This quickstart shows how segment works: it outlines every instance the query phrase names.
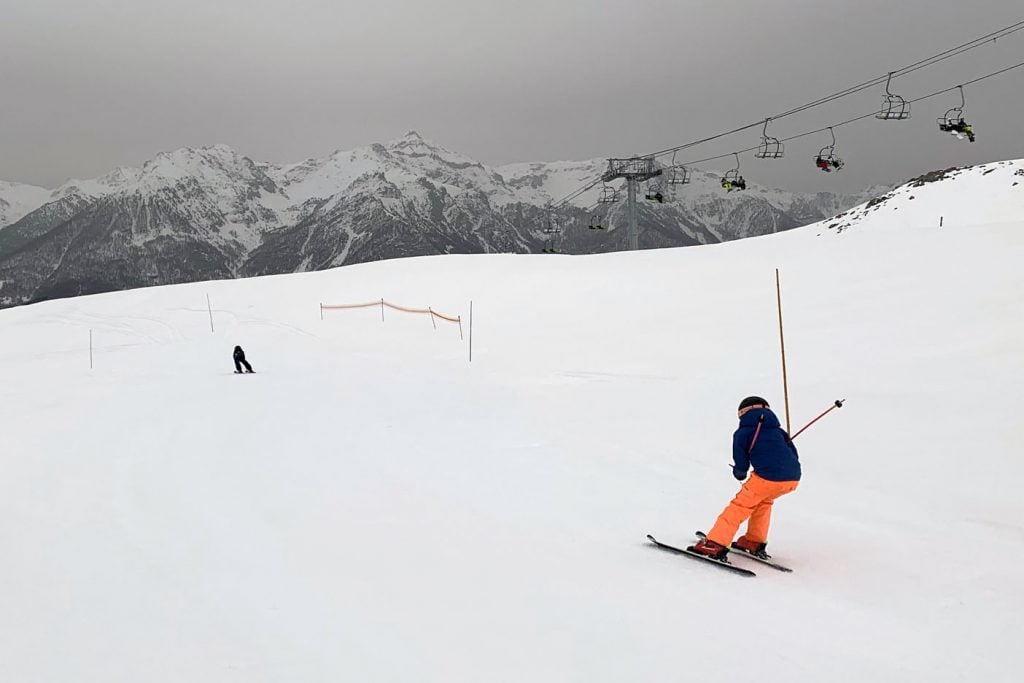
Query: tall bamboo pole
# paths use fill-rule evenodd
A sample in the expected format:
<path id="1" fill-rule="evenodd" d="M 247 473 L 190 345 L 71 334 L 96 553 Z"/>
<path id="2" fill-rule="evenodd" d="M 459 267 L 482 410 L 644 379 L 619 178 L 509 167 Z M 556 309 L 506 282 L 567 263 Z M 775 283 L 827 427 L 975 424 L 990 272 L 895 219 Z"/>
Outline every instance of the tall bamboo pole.
<path id="1" fill-rule="evenodd" d="M 781 300 L 781 292 L 779 270 L 775 268 L 779 327 L 781 352 L 784 394 L 786 425 L 787 433 L 790 431 L 790 411 L 788 391 L 788 377 L 787 373 L 783 323 Z"/>

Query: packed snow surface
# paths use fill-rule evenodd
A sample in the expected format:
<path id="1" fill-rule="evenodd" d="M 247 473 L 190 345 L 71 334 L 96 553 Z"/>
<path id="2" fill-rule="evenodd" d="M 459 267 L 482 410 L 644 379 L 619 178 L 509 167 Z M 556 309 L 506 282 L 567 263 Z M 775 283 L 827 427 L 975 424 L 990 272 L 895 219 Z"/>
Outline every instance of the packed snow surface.
<path id="1" fill-rule="evenodd" d="M 971 223 L 965 211 L 939 229 L 936 214 L 887 230 L 897 198 L 841 232 L 821 224 L 766 237 L 704 247 L 582 257 L 482 255 L 397 260 L 306 274 L 164 287 L 57 301 L 0 311 L 0 680 L 38 683 L 424 681 L 600 682 L 693 680 L 826 681 L 1016 681 L 1024 610 L 1024 420 L 1024 219 L 1010 213 Z M 729 467 L 737 401 L 749 394 L 765 395 L 785 423 L 774 269 L 780 269 L 792 428 L 797 430 L 840 398 L 848 401 L 797 438 L 805 475 L 798 491 L 776 503 L 769 551 L 796 571 L 787 575 L 735 558 L 759 573 L 747 579 L 651 547 L 644 534 L 682 545 L 708 526 L 738 488 Z M 318 306 L 381 300 L 463 317 L 461 325 L 386 308 L 325 311 Z M 257 374 L 234 376 L 230 350 L 242 344 Z"/>

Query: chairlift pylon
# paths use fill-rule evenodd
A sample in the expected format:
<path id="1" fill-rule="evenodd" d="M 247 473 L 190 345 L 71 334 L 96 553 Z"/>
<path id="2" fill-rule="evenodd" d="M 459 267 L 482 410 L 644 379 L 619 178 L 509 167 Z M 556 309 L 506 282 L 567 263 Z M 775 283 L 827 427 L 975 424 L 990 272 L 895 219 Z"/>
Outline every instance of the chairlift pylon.
<path id="1" fill-rule="evenodd" d="M 835 155 L 835 147 L 836 141 L 833 128 L 829 127 L 828 129 L 832 137 L 832 143 L 822 148 L 815 159 L 815 164 L 817 168 L 824 172 L 839 171 L 844 165 L 844 161 Z"/>
<path id="2" fill-rule="evenodd" d="M 960 139 L 967 138 L 972 143 L 976 140 L 972 125 L 966 122 L 963 116 L 963 109 L 965 105 L 965 99 L 963 85 L 958 86 L 961 97 L 961 105 L 948 110 L 944 116 L 937 119 L 939 130 L 943 132 L 948 132 Z"/>
<path id="3" fill-rule="evenodd" d="M 746 184 L 745 180 L 740 174 L 740 163 L 738 153 L 734 152 L 736 160 L 736 168 L 726 172 L 721 179 L 721 186 L 728 192 L 735 190 L 746 190 Z"/>
<path id="4" fill-rule="evenodd" d="M 767 136 L 767 127 L 772 118 L 766 118 L 764 124 L 762 136 L 762 140 L 755 155 L 756 158 L 769 159 L 775 159 L 784 157 L 784 145 L 775 137 Z"/>
<path id="5" fill-rule="evenodd" d="M 891 93 L 890 86 L 893 72 L 889 72 L 886 87 L 886 93 L 883 97 L 882 107 L 875 117 L 882 120 L 904 120 L 910 118 L 910 103 L 905 100 L 902 96 Z"/>

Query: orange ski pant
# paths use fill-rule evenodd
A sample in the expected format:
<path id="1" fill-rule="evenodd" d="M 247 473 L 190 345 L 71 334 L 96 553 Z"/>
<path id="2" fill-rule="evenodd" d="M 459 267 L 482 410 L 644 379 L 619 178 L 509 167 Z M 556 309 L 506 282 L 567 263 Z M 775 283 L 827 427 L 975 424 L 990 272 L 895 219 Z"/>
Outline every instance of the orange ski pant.
<path id="1" fill-rule="evenodd" d="M 748 522 L 745 536 L 753 542 L 767 543 L 772 507 L 774 500 L 795 490 L 799 481 L 785 481 L 781 482 L 769 481 L 752 473 L 734 498 L 719 516 L 708 534 L 709 539 L 725 546 L 730 545 L 739 527 L 744 521 Z"/>

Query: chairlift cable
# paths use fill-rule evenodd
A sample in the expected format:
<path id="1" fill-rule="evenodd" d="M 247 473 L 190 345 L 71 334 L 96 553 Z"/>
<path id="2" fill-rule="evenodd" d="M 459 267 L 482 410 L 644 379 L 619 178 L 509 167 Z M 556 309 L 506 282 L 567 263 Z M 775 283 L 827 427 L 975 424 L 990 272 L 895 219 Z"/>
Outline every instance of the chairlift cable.
<path id="1" fill-rule="evenodd" d="M 926 100 L 956 90 L 962 86 L 969 85 L 1024 66 L 1024 62 L 1022 62 L 965 82 L 959 85 L 950 87 L 915 98 L 907 100 L 908 104 Z M 803 132 L 784 138 L 780 139 L 781 142 L 787 142 L 827 131 L 873 117 L 878 110 L 854 117 L 823 127 Z M 726 158 L 735 154 L 742 154 L 757 150 L 760 147 L 756 146 L 737 151 L 685 162 L 689 165 L 693 165 Z"/>
<path id="2" fill-rule="evenodd" d="M 898 77 L 940 62 L 985 44 L 998 37 L 1003 37 L 1024 29 L 1024 20 L 1001 29 L 909 65 L 892 71 L 884 76 L 877 77 L 805 104 L 768 118 L 776 119 L 792 115 L 878 85 L 892 77 Z M 645 156 L 656 157 L 666 155 L 672 152 L 701 144 L 729 135 L 762 125 L 765 119 L 759 119 L 758 121 L 720 134 L 674 147 L 664 149 Z"/>
<path id="3" fill-rule="evenodd" d="M 806 110 L 879 85 L 883 82 L 891 82 L 891 78 L 902 76 L 953 57 L 1000 38 L 1024 30 L 1024 20 L 1018 22 L 927 58 L 851 87 L 768 118 L 775 119 L 795 114 Z M 764 118 L 759 120 L 724 132 L 641 156 L 655 158 L 690 148 L 766 124 Z M 1020 63 L 937 92 L 907 101 L 911 103 L 920 101 L 996 76 L 1024 65 Z M 577 190 L 552 203 L 552 209 L 564 206 L 602 182 L 601 175 Z M 876 112 L 860 116 L 830 126 L 802 133 L 779 140 L 784 142 L 796 139 L 875 116 Z M 730 153 L 687 162 L 692 165 L 729 157 Z M 743 153 L 755 151 L 757 146 L 739 151 Z"/>

